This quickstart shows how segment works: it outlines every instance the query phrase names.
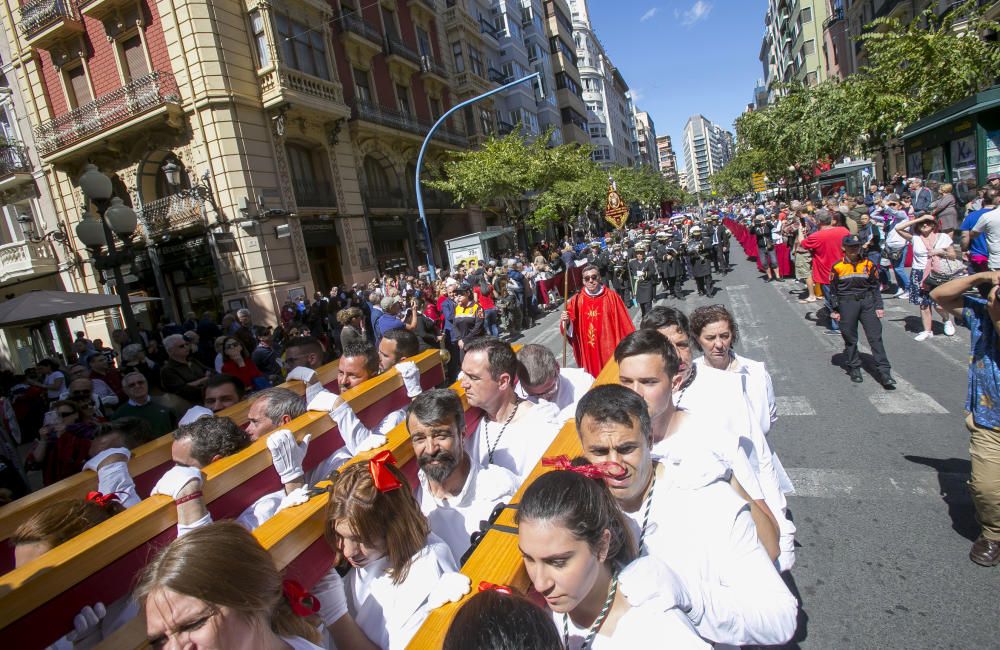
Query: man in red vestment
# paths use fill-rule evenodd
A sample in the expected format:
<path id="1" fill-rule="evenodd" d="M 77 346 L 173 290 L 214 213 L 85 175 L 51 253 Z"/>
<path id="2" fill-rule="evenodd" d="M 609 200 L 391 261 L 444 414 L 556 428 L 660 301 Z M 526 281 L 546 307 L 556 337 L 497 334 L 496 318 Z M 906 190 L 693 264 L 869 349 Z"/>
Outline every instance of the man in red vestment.
<path id="1" fill-rule="evenodd" d="M 623 338 L 636 329 L 621 298 L 612 290 L 601 285 L 600 272 L 596 266 L 588 264 L 582 271 L 583 289 L 567 302 L 567 306 L 561 317 L 561 329 L 568 337 L 572 345 L 577 364 L 595 378 L 613 354 L 616 346 Z"/>

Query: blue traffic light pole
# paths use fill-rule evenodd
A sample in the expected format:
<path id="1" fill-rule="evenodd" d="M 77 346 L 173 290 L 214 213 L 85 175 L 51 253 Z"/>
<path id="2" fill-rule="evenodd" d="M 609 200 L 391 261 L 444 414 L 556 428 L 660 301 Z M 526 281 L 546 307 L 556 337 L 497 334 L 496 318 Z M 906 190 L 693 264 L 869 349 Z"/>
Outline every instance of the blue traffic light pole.
<path id="1" fill-rule="evenodd" d="M 421 181 L 421 172 L 424 155 L 428 145 L 434 133 L 447 118 L 457 111 L 467 106 L 511 88 L 521 83 L 533 80 L 541 75 L 537 72 L 524 77 L 507 83 L 487 92 L 471 98 L 456 105 L 444 113 L 433 125 L 425 137 L 420 149 L 416 165 L 415 182 L 417 205 L 425 238 L 428 270 L 432 281 L 437 279 L 436 269 L 433 258 L 433 248 L 427 219 L 424 208 Z"/>

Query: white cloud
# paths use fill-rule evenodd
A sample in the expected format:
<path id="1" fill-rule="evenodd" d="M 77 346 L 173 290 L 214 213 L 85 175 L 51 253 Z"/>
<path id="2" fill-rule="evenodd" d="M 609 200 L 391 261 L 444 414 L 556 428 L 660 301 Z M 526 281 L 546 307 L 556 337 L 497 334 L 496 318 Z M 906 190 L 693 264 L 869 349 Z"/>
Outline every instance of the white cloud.
<path id="1" fill-rule="evenodd" d="M 658 8 L 654 7 L 646 11 L 641 17 L 639 22 L 644 22 L 654 17 L 658 11 Z"/>
<path id="2" fill-rule="evenodd" d="M 682 12 L 680 19 L 682 24 L 686 26 L 690 26 L 702 20 L 707 18 L 712 8 L 712 3 L 701 0 L 696 0 L 690 8 Z"/>

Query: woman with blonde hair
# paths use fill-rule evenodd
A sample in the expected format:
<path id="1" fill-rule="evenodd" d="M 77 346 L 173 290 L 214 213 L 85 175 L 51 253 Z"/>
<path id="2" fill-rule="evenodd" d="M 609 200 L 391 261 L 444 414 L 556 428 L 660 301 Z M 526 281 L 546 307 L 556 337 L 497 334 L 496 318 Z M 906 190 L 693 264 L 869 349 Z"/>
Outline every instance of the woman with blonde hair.
<path id="1" fill-rule="evenodd" d="M 271 556 L 244 527 L 232 521 L 220 521 L 202 527 L 174 540 L 145 568 L 133 595 L 145 614 L 148 640 L 152 648 L 252 648 L 264 650 L 318 650 L 319 635 L 315 626 L 318 603 L 296 583 L 283 580 Z"/>
<path id="2" fill-rule="evenodd" d="M 937 220 L 939 232 L 944 233 L 950 236 L 959 225 L 957 202 L 954 192 L 952 183 L 942 183 L 939 188 L 940 196 L 931 204 L 931 213 Z"/>
<path id="3" fill-rule="evenodd" d="M 368 461 L 349 465 L 333 477 L 326 515 L 325 535 L 337 558 L 336 564 L 346 563 L 350 569 L 342 582 L 336 571 L 331 571 L 315 589 L 324 607 L 321 614 L 336 647 L 356 649 L 403 649 L 433 609 L 449 601 L 456 601 L 469 590 L 469 579 L 459 573 L 449 547 L 434 534 L 390 452 L 384 451 Z"/>

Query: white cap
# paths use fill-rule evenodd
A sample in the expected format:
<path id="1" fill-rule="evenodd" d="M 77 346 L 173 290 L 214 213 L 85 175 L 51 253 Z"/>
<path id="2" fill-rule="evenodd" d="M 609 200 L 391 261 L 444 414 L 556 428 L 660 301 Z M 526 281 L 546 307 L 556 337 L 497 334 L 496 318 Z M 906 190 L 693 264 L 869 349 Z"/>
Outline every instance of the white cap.
<path id="1" fill-rule="evenodd" d="M 214 413 L 208 408 L 201 406 L 194 406 L 187 411 L 179 421 L 179 425 L 188 425 L 204 417 L 209 416 L 209 417 L 214 416 Z"/>

